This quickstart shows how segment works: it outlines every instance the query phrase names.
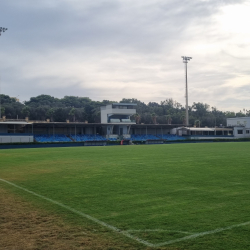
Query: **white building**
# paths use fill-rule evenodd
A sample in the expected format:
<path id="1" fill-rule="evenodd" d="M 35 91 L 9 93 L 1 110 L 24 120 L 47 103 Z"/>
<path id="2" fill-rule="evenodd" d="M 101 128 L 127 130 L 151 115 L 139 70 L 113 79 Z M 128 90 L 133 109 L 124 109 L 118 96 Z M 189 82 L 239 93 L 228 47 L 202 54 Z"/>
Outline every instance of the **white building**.
<path id="1" fill-rule="evenodd" d="M 235 137 L 240 138 L 250 137 L 250 117 L 237 117 L 235 118 L 227 118 L 227 127 L 233 127 L 233 132 Z"/>
<path id="2" fill-rule="evenodd" d="M 179 128 L 175 128 L 171 129 L 171 134 L 175 134 L 179 136 L 186 136 L 190 139 L 213 139 L 218 138 L 223 139 L 227 139 L 231 137 L 233 137 L 233 129 L 231 128 L 217 127 L 211 128 L 205 127 L 201 128 L 193 127 L 177 127 Z"/>
<path id="3" fill-rule="evenodd" d="M 136 108 L 137 104 L 131 103 L 115 103 L 104 106 L 101 107 L 101 124 L 107 124 L 107 129 L 106 133 L 108 138 L 115 138 L 118 136 L 117 135 L 130 137 L 130 129 L 132 124 L 136 124 L 135 120 L 131 120 L 131 116 L 136 114 Z"/>

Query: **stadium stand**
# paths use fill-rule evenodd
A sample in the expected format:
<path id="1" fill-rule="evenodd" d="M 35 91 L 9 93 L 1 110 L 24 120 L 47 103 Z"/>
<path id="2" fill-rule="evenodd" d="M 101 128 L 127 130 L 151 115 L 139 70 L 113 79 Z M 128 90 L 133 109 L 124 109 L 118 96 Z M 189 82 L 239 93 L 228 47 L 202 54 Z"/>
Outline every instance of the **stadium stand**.
<path id="1" fill-rule="evenodd" d="M 63 134 L 47 135 L 49 134 L 36 134 L 38 135 L 34 135 L 34 139 L 38 142 L 70 142 L 74 141 L 78 142 L 97 141 L 107 141 L 107 139 L 102 136 L 98 135 L 90 135 L 82 134 L 72 135 L 71 133 L 70 138 Z M 178 140 L 185 140 L 185 137 L 175 135 L 167 134 L 159 134 L 155 135 L 149 134 L 132 134 L 130 139 L 133 141 L 137 141 L 158 140 L 171 140 L 169 141 Z M 115 141 L 118 139 L 116 138 L 109 138 L 108 141 Z"/>
<path id="2" fill-rule="evenodd" d="M 159 138 L 151 134 L 146 134 L 148 135 L 144 134 L 140 134 L 142 135 L 136 134 L 132 134 L 131 136 L 131 140 L 134 141 L 139 141 L 154 140 L 159 140 Z"/>
<path id="3" fill-rule="evenodd" d="M 63 134 L 47 135 L 49 134 L 36 134 L 38 135 L 34 135 L 34 139 L 38 142 L 72 142 L 72 140 L 65 135 Z"/>
<path id="4" fill-rule="evenodd" d="M 159 139 L 168 140 L 173 140 L 171 141 L 176 140 L 185 140 L 185 137 L 175 135 L 169 134 L 162 134 L 164 135 L 160 134 L 157 134 L 157 136 Z"/>
<path id="5" fill-rule="evenodd" d="M 107 140 L 112 141 L 117 141 L 117 138 L 110 138 Z"/>
<path id="6" fill-rule="evenodd" d="M 83 134 L 80 134 L 76 135 L 70 135 L 70 137 L 74 140 L 78 142 L 93 141 L 107 141 L 107 139 L 102 136 L 98 135 L 89 135 Z"/>

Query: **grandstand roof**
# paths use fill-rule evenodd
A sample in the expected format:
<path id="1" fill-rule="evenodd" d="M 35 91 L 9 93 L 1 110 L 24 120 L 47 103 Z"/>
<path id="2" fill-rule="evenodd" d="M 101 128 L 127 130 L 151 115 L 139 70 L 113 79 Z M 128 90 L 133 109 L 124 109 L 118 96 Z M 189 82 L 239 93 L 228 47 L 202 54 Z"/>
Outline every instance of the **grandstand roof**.
<path id="1" fill-rule="evenodd" d="M 219 127 L 213 128 L 207 128 L 209 127 L 205 128 L 207 127 L 201 128 L 194 127 L 188 128 L 184 127 L 182 128 L 187 129 L 191 131 L 213 131 L 217 130 L 216 131 L 222 130 L 226 131 L 225 130 L 231 131 L 233 129 L 231 128 L 220 128 L 222 127 L 218 128 Z"/>
<path id="2" fill-rule="evenodd" d="M 158 128 L 163 127 L 174 128 L 178 126 L 182 126 L 179 124 L 130 124 L 134 127 L 147 127 L 145 126 L 152 128 Z"/>
<path id="3" fill-rule="evenodd" d="M 17 125 L 25 125 L 30 124 L 32 123 L 21 121 L 3 121 L 5 122 L 0 122 L 0 124 Z"/>
<path id="4" fill-rule="evenodd" d="M 99 126 L 103 125 L 100 123 L 92 123 L 76 122 L 68 122 L 70 123 L 66 122 L 37 122 L 32 124 L 35 126 L 50 127 L 55 125 L 56 126 L 62 126 L 60 127 L 69 126 L 84 126 L 88 127 Z"/>
<path id="5" fill-rule="evenodd" d="M 125 106 L 129 105 L 133 106 L 137 106 L 137 104 L 135 103 L 112 103 L 112 105 L 117 106 Z"/>
<path id="6" fill-rule="evenodd" d="M 182 125 L 178 124 L 143 124 L 125 123 L 93 123 L 75 122 L 68 122 L 70 123 L 64 122 L 37 122 L 32 124 L 34 125 L 32 126 L 39 127 L 50 127 L 54 126 L 59 127 L 68 127 L 72 126 L 81 127 L 96 127 L 112 125 L 124 125 L 129 126 L 129 125 L 134 128 L 146 128 L 144 127 L 153 128 L 162 128 L 160 127 L 174 128 L 178 126 L 180 127 Z"/>
<path id="7" fill-rule="evenodd" d="M 226 118 L 232 120 L 238 119 L 236 120 L 241 119 L 250 119 L 250 117 L 232 117 L 234 118 L 230 117 L 232 118 Z"/>

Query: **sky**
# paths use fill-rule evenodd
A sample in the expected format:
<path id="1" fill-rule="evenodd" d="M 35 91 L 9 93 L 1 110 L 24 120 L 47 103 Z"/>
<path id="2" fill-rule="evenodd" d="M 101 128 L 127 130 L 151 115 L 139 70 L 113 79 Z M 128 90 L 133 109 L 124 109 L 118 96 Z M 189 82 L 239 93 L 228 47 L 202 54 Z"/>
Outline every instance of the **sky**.
<path id="1" fill-rule="evenodd" d="M 19 0 L 1 0 L 0 5 L 0 27 L 8 27 L 7 31 L 0 36 L 0 77 L 1 93 L 18 98 L 22 102 L 41 94 L 46 94 L 60 98 L 70 95 L 89 98 L 95 101 L 108 100 L 119 101 L 123 98 L 136 98 L 146 103 L 151 102 L 159 103 L 168 98 L 172 98 L 185 106 L 185 68 L 181 56 L 189 56 L 193 58 L 188 64 L 188 81 L 189 103 L 190 107 L 194 102 L 202 102 L 223 111 L 237 111 L 250 108 L 250 1 L 240 0 L 83 0 Z"/>

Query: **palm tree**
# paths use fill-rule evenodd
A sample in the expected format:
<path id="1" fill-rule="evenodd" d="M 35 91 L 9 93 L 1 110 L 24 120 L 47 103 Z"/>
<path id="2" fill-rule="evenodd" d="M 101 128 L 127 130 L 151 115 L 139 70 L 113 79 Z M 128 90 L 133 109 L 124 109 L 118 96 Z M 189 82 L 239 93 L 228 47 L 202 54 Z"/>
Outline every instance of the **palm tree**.
<path id="1" fill-rule="evenodd" d="M 139 114 L 137 112 L 134 116 L 135 118 L 136 124 L 139 124 L 141 118 Z"/>
<path id="2" fill-rule="evenodd" d="M 196 120 L 194 124 L 195 124 L 195 127 L 197 122 L 199 123 L 199 128 L 200 126 L 200 120 Z"/>
<path id="3" fill-rule="evenodd" d="M 167 124 L 171 124 L 172 119 L 171 116 L 172 115 L 166 115 L 165 117 L 167 121 Z"/>
<path id="4" fill-rule="evenodd" d="M 186 118 L 185 114 L 182 114 L 180 118 L 183 123 L 183 126 L 186 122 Z"/>
<path id="5" fill-rule="evenodd" d="M 53 121 L 53 117 L 54 113 L 55 112 L 53 108 L 50 108 L 46 113 L 46 115 L 50 117 L 50 121 Z"/>
<path id="6" fill-rule="evenodd" d="M 73 122 L 75 122 L 75 112 L 76 112 L 75 108 L 72 108 L 69 113 L 69 115 L 73 117 Z"/>
<path id="7" fill-rule="evenodd" d="M 1 111 L 0 109 L 1 113 L 0 111 L 0 117 L 1 119 L 1 114 L 4 115 L 5 113 L 5 108 L 4 107 L 0 107 Z"/>
<path id="8" fill-rule="evenodd" d="M 94 119 L 94 122 L 99 123 L 101 120 L 101 116 L 100 107 L 97 107 L 92 110 L 93 114 L 92 115 Z"/>
<path id="9" fill-rule="evenodd" d="M 151 115 L 153 122 L 153 124 L 156 124 L 157 120 L 156 122 L 157 115 L 154 113 L 151 114 Z"/>

